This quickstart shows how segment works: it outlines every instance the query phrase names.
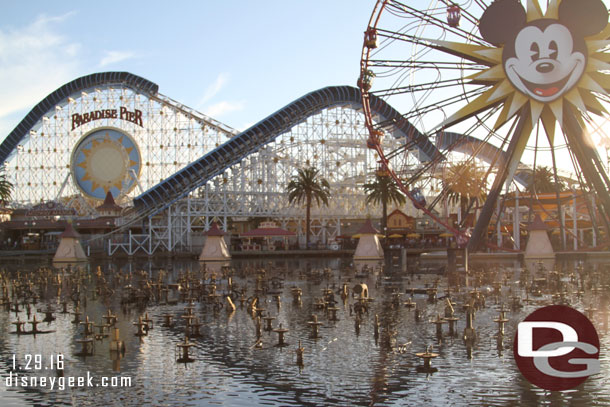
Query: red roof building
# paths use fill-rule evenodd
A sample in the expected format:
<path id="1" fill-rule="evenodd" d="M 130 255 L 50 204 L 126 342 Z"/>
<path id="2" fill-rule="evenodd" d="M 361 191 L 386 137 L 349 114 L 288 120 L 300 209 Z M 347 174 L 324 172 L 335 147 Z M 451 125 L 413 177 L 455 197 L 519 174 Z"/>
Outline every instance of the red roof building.
<path id="1" fill-rule="evenodd" d="M 104 202 L 95 209 L 103 216 L 118 216 L 123 209 L 121 206 L 117 205 L 113 197 L 112 192 L 108 191 L 105 198 Z"/>
<path id="2" fill-rule="evenodd" d="M 279 227 L 273 222 L 262 222 L 258 228 L 248 231 L 240 235 L 242 237 L 251 237 L 249 238 L 258 237 L 275 237 L 296 236 L 296 233 L 283 229 Z"/>
<path id="3" fill-rule="evenodd" d="M 221 237 L 225 235 L 225 233 L 220 230 L 217 223 L 216 222 L 212 222 L 212 223 L 209 230 L 205 232 L 204 231 L 204 236 L 216 236 Z"/>
<path id="4" fill-rule="evenodd" d="M 60 238 L 73 238 L 77 239 L 80 238 L 80 234 L 74 229 L 71 222 L 67 222 L 65 230 L 60 234 Z"/>
<path id="5" fill-rule="evenodd" d="M 361 235 L 370 234 L 376 235 L 380 233 L 372 224 L 372 223 L 371 219 L 367 219 L 363 226 L 358 231 L 357 235 Z"/>

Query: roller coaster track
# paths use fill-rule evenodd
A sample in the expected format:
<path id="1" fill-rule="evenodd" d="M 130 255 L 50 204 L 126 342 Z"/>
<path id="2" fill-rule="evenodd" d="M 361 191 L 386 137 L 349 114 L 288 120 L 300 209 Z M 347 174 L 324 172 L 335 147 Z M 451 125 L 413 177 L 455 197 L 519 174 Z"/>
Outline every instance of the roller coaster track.
<path id="1" fill-rule="evenodd" d="M 127 218 L 119 231 L 125 230 L 129 226 L 155 215 L 166 209 L 233 165 L 249 155 L 254 153 L 296 125 L 325 109 L 340 106 L 349 106 L 357 110 L 362 109 L 361 95 L 359 89 L 349 86 L 336 86 L 323 88 L 312 92 L 294 101 L 243 132 L 239 133 L 225 125 L 159 94 L 158 85 L 141 77 L 125 72 L 103 72 L 89 75 L 76 79 L 62 86 L 50 94 L 33 108 L 0 145 L 0 162 L 7 160 L 18 145 L 29 137 L 29 133 L 38 122 L 58 105 L 66 102 L 69 97 L 98 86 L 124 86 L 167 104 L 196 119 L 218 128 L 233 136 L 229 140 L 133 199 L 135 209 Z M 467 152 L 472 143 L 485 143 L 489 158 L 500 151 L 497 148 L 480 140 L 449 133 L 438 145 L 433 144 L 429 138 L 418 130 L 397 111 L 381 99 L 372 96 L 370 102 L 371 111 L 384 123 L 397 128 L 400 132 L 392 132 L 397 137 L 405 137 L 405 142 L 418 147 L 421 162 L 442 160 L 445 156 L 440 152 L 452 144 L 454 150 Z"/>
<path id="2" fill-rule="evenodd" d="M 0 163 L 6 161 L 15 150 L 19 144 L 24 142 L 29 137 L 29 133 L 43 117 L 53 111 L 57 105 L 65 104 L 68 99 L 84 91 L 103 86 L 117 86 L 130 88 L 136 91 L 173 108 L 188 116 L 228 133 L 237 134 L 235 130 L 158 93 L 158 85 L 146 79 L 128 72 L 102 72 L 83 76 L 63 85 L 51 93 L 34 107 L 3 141 L 0 145 Z"/>
<path id="3" fill-rule="evenodd" d="M 0 145 L 0 162 L 4 162 L 24 139 L 28 137 L 30 131 L 43 116 L 54 109 L 58 105 L 64 102 L 71 96 L 85 90 L 104 85 L 122 85 L 142 92 L 148 94 L 156 95 L 158 91 L 158 85 L 141 77 L 132 74 L 127 72 L 104 72 L 84 76 L 74 80 L 62 86 L 50 94 L 35 106 L 3 141 Z"/>
<path id="4" fill-rule="evenodd" d="M 452 132 L 443 132 L 441 137 L 437 137 L 436 146 L 443 151 L 449 149 L 467 154 L 477 150 L 476 157 L 488 163 L 493 163 L 497 167 L 505 166 L 508 159 L 508 154 L 489 143 L 471 136 L 461 134 Z M 524 186 L 528 186 L 531 182 L 532 176 L 531 170 L 524 170 L 518 169 L 515 174 L 515 181 Z"/>
<path id="5" fill-rule="evenodd" d="M 356 88 L 348 86 L 323 87 L 298 99 L 211 151 L 165 180 L 146 191 L 134 199 L 134 205 L 140 215 L 151 216 L 164 210 L 213 178 L 270 142 L 296 125 L 324 109 L 341 105 L 349 105 L 356 109 L 361 109 L 360 91 Z M 448 132 L 437 147 L 429 139 L 403 118 L 401 114 L 381 99 L 373 98 L 370 103 L 375 113 L 381 120 L 392 123 L 399 129 L 400 133 L 419 148 L 421 161 L 439 160 L 444 158 L 440 150 L 444 150 L 451 145 L 453 150 L 467 152 L 474 143 L 483 144 L 483 158 L 492 162 L 495 155 L 504 154 L 491 144 L 472 137 L 465 137 Z M 518 176 L 517 180 L 522 183 L 526 182 L 524 177 Z"/>
<path id="6" fill-rule="evenodd" d="M 304 121 L 309 117 L 327 108 L 338 106 L 351 106 L 356 109 L 361 109 L 361 98 L 359 89 L 348 86 L 336 86 L 323 88 L 310 93 L 298 99 L 211 151 L 165 180 L 146 191 L 134 199 L 134 205 L 139 214 L 151 216 L 164 210 L 193 191 L 241 160 L 271 142 L 294 126 Z M 401 133 L 417 145 L 421 153 L 420 157 L 425 161 L 438 157 L 441 153 L 431 141 L 407 121 L 403 119 L 400 113 L 379 98 L 374 103 L 376 114 L 397 126 Z"/>

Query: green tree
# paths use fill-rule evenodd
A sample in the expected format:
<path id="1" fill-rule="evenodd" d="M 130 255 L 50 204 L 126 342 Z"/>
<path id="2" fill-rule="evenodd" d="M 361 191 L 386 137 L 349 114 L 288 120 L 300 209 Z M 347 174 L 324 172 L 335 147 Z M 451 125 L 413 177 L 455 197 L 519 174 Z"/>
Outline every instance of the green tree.
<path id="1" fill-rule="evenodd" d="M 552 193 L 564 191 L 566 187 L 565 183 L 558 179 L 556 183 L 554 172 L 551 168 L 544 166 L 535 168 L 533 175 L 529 184 L 526 188 L 526 192 L 531 194 L 542 193 Z"/>
<path id="2" fill-rule="evenodd" d="M 288 198 L 290 203 L 296 202 L 300 204 L 305 203 L 306 207 L 306 247 L 309 248 L 310 232 L 310 215 L 312 202 L 315 201 L 318 206 L 322 203 L 327 206 L 330 195 L 330 187 L 329 183 L 326 179 L 319 176 L 319 170 L 314 167 L 309 167 L 302 169 L 298 169 L 297 174 L 293 176 L 287 186 Z"/>
<path id="3" fill-rule="evenodd" d="M 364 184 L 364 188 L 367 193 L 366 202 L 368 204 L 382 205 L 382 220 L 381 225 L 383 233 L 387 236 L 387 212 L 388 204 L 393 203 L 399 206 L 406 204 L 406 197 L 402 194 L 397 185 L 389 175 L 383 174 L 376 174 L 375 180 L 373 182 Z"/>
<path id="4" fill-rule="evenodd" d="M 471 208 L 476 204 L 485 200 L 486 196 L 486 187 L 485 172 L 477 168 L 476 164 L 471 161 L 462 161 L 449 166 L 446 175 L 442 178 L 443 188 L 451 205 L 459 205 L 462 216 L 462 224 L 464 223 Z"/>
<path id="5" fill-rule="evenodd" d="M 4 203 L 10 201 L 13 189 L 13 184 L 7 180 L 5 170 L 3 166 L 0 170 L 0 200 Z"/>

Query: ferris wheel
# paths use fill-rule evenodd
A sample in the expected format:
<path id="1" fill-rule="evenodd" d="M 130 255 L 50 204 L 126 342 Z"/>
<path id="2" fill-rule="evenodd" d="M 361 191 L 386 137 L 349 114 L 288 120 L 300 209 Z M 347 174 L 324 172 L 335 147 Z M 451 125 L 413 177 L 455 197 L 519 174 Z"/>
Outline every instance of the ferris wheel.
<path id="1" fill-rule="evenodd" d="M 589 207 L 591 221 L 608 236 L 610 231 L 610 182 L 606 165 L 600 158 L 600 146 L 610 145 L 605 130 L 609 115 L 610 65 L 608 12 L 601 0 L 528 0 L 525 7 L 517 0 L 431 1 L 426 8 L 422 2 L 377 0 L 365 32 L 358 85 L 361 91 L 369 137 L 368 146 L 378 152 L 381 166 L 415 205 L 474 251 L 486 241 L 492 217 L 498 218 L 503 206 L 502 192 L 535 190 L 534 176 L 541 167 L 546 167 L 556 186 L 558 202 L 560 186 L 592 197 Z M 469 231 L 466 222 L 452 223 L 442 208 L 452 196 L 459 196 L 467 210 L 478 214 Z M 384 149 L 381 140 L 406 122 L 412 130 L 402 146 L 393 150 Z M 402 113 L 399 120 L 383 121 L 374 116 L 374 106 L 381 99 Z M 423 154 L 414 148 L 421 139 L 429 139 L 436 148 Z M 419 162 L 416 166 L 409 157 L 419 153 Z"/>

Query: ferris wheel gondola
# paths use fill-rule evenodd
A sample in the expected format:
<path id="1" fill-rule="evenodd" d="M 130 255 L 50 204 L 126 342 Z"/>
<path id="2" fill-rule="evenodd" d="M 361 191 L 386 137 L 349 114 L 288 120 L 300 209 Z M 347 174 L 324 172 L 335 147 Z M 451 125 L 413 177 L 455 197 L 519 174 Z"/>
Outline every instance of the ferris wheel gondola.
<path id="1" fill-rule="evenodd" d="M 499 221 L 504 204 L 502 192 L 530 190 L 538 167 L 551 167 L 559 203 L 559 186 L 567 181 L 595 201 L 589 208 L 589 216 L 610 234 L 610 180 L 595 145 L 597 139 L 607 139 L 603 124 L 607 122 L 610 82 L 607 63 L 608 13 L 601 0 L 587 0 L 585 5 L 575 0 L 550 1 L 543 5 L 537 0 L 527 1 L 527 9 L 514 0 L 448 2 L 435 0 L 425 9 L 402 1 L 378 0 L 374 8 L 366 31 L 363 45 L 359 81 L 369 137 L 367 145 L 378 152 L 381 163 L 415 206 L 475 250 L 486 241 L 490 223 Z M 412 140 L 406 139 L 403 147 L 389 151 L 380 142 L 384 134 L 393 132 L 397 122 L 377 121 L 371 105 L 380 98 L 404 112 L 399 120 L 409 122 L 415 130 L 410 138 L 428 138 L 438 148 L 434 156 L 423 159 L 415 168 L 407 157 L 418 153 L 412 147 Z M 468 210 L 476 212 L 476 224 L 453 224 L 441 208 L 452 195 L 466 200 Z M 468 226 L 474 227 L 471 237 L 465 230 Z M 599 234 L 600 228 L 594 227 L 593 233 Z"/>

